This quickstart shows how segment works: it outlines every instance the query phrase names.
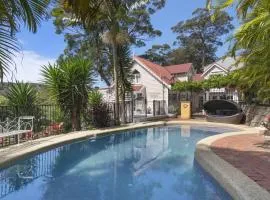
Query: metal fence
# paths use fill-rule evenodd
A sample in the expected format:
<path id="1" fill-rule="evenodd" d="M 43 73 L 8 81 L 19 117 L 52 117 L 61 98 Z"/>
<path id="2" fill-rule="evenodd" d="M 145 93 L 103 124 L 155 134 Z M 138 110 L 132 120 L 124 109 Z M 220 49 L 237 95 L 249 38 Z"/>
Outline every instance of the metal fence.
<path id="1" fill-rule="evenodd" d="M 164 115 L 165 115 L 166 111 L 165 112 L 166 101 L 160 100 L 159 101 L 155 100 L 153 102 L 153 116 Z"/>
<path id="2" fill-rule="evenodd" d="M 157 116 L 163 116 L 167 114 L 168 112 L 168 106 L 166 101 L 164 100 L 157 100 L 147 101 L 147 99 L 141 98 L 137 99 L 134 99 L 133 102 L 133 121 L 135 122 L 148 120 L 146 119 L 151 118 Z"/>
<path id="3" fill-rule="evenodd" d="M 56 125 L 61 123 L 62 121 L 63 123 L 63 115 L 60 110 L 58 106 L 54 105 L 39 105 L 31 107 L 11 106 L 0 106 L 0 120 L 1 122 L 9 120 L 15 120 L 23 116 L 32 116 L 34 117 L 34 121 L 33 126 L 32 128 L 34 133 L 51 134 L 49 133 L 60 131 L 60 130 L 61 129 L 57 130 Z"/>
<path id="4" fill-rule="evenodd" d="M 61 133 L 67 131 L 71 131 L 71 120 L 66 113 L 62 113 L 58 105 L 36 105 L 32 107 L 8 106 L 0 106 L 0 120 L 1 124 L 9 120 L 15 123 L 19 121 L 18 119 L 24 117 L 28 116 L 33 118 L 33 127 L 31 127 L 32 136 L 34 139 L 42 137 Z M 145 119 L 148 117 L 163 115 L 165 115 L 167 111 L 166 108 L 167 105 L 165 101 L 160 100 L 146 101 L 146 99 L 134 99 L 130 101 L 126 101 L 124 104 L 120 102 L 119 107 L 120 121 L 125 123 L 129 123 L 136 122 L 135 118 Z M 82 130 L 88 129 L 89 125 L 93 125 L 93 113 L 91 109 L 92 108 L 88 108 L 82 112 L 81 120 Z M 106 114 L 108 122 L 107 126 L 111 126 L 115 125 L 116 113 L 116 103 L 106 103 Z M 1 140 L 4 147 L 4 143 L 11 144 L 10 140 L 6 142 Z"/>

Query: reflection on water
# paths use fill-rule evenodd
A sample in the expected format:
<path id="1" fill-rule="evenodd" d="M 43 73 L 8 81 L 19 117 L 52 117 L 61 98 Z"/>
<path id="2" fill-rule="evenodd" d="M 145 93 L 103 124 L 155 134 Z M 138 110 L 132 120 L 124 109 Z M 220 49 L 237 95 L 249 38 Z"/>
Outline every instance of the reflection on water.
<path id="1" fill-rule="evenodd" d="M 215 184 L 194 164 L 193 157 L 195 145 L 197 141 L 207 136 L 212 135 L 217 133 L 216 128 L 207 127 L 209 128 L 184 125 L 184 126 L 175 126 L 135 130 L 99 138 L 94 141 L 88 140 L 81 142 L 63 146 L 32 157 L 6 169 L 0 171 L 0 199 L 7 199 L 106 199 L 163 199 L 167 198 L 172 199 L 230 199 L 227 195 Z M 220 129 L 219 132 L 225 132 L 231 130 Z"/>

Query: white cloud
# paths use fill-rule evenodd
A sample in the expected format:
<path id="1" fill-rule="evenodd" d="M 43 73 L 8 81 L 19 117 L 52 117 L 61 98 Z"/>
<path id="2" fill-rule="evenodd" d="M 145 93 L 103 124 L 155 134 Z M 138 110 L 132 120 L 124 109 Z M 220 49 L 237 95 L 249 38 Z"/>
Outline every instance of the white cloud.
<path id="1" fill-rule="evenodd" d="M 42 66 L 46 65 L 49 63 L 54 63 L 56 59 L 54 58 L 50 58 L 40 55 L 36 52 L 32 51 L 26 51 L 26 50 L 16 54 L 14 58 L 15 66 L 11 70 L 5 79 L 7 81 L 13 81 L 17 80 L 27 82 L 32 82 L 36 83 L 41 81 L 42 79 L 40 72 Z"/>

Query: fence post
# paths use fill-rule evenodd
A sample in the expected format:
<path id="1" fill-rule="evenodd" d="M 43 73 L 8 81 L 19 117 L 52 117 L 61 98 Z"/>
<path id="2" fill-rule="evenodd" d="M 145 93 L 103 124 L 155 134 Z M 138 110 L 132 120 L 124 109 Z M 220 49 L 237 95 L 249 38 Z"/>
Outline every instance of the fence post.
<path id="1" fill-rule="evenodd" d="M 158 111 L 158 115 L 161 115 L 161 108 L 160 101 L 158 101 L 158 109 L 159 107 Z"/>
<path id="2" fill-rule="evenodd" d="M 144 99 L 145 103 L 144 101 L 145 114 L 145 117 L 147 117 L 147 99 L 145 97 Z"/>
<path id="3" fill-rule="evenodd" d="M 153 116 L 155 116 L 155 100 L 153 100 Z"/>
<path id="4" fill-rule="evenodd" d="M 132 95 L 131 100 L 131 122 L 135 121 L 134 120 L 134 104 L 133 93 L 130 95 Z"/>

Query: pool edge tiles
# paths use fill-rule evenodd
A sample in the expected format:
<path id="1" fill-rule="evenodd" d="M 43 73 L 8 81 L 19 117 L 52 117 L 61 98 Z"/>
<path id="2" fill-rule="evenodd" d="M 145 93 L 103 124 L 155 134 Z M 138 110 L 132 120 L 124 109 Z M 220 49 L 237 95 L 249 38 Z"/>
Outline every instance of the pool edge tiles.
<path id="1" fill-rule="evenodd" d="M 236 168 L 224 160 L 214 153 L 211 149 L 211 144 L 215 141 L 225 137 L 236 135 L 253 134 L 259 134 L 253 129 L 246 129 L 243 131 L 237 132 L 225 133 L 205 138 L 198 142 L 196 146 L 195 157 L 196 160 L 206 172 L 216 180 L 234 199 L 241 200 L 270 200 L 270 193 L 256 183 L 251 179 Z"/>

